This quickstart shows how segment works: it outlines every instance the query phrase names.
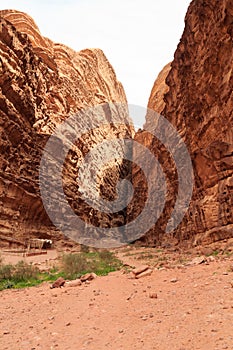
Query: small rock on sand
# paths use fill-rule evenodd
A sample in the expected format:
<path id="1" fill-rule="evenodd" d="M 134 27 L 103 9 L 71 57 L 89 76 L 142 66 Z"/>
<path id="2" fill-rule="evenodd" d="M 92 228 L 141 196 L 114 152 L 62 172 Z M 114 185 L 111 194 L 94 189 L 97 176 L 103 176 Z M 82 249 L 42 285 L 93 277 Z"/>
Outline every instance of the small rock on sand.
<path id="1" fill-rule="evenodd" d="M 70 287 L 74 287 L 82 285 L 82 281 L 80 279 L 76 279 L 76 280 L 67 281 L 65 284 L 65 286 Z"/>
<path id="2" fill-rule="evenodd" d="M 151 269 L 147 269 L 147 270 L 137 275 L 136 274 L 136 279 L 137 279 L 151 275 L 153 271 Z"/>
<path id="3" fill-rule="evenodd" d="M 65 282 L 65 279 L 61 277 L 59 277 L 51 286 L 50 288 L 59 288 L 63 286 L 64 286 Z"/>
<path id="4" fill-rule="evenodd" d="M 157 293 L 153 292 L 151 292 L 150 294 L 149 292 L 149 297 L 152 299 L 157 299 L 158 298 Z"/>
<path id="5" fill-rule="evenodd" d="M 80 281 L 83 282 L 90 281 L 98 277 L 97 276 L 96 274 L 92 272 L 93 273 L 88 273 L 82 276 L 81 275 Z"/>
<path id="6" fill-rule="evenodd" d="M 143 266 L 136 268 L 133 270 L 132 271 L 134 275 L 138 275 L 149 269 L 149 266 L 147 265 L 143 265 Z"/>

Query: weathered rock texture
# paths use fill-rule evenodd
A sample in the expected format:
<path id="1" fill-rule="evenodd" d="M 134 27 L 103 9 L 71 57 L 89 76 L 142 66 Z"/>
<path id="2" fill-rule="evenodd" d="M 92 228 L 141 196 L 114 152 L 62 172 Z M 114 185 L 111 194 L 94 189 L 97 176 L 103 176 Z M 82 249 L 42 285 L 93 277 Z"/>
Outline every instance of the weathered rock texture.
<path id="1" fill-rule="evenodd" d="M 188 147 L 192 159 L 195 177 L 194 192 L 189 210 L 182 223 L 172 236 L 182 243 L 186 240 L 195 244 L 206 243 L 233 236 L 233 97 L 233 0 L 193 0 L 189 7 L 185 21 L 185 29 L 177 49 L 165 84 L 161 79 L 165 78 L 169 67 L 160 75 L 153 88 L 148 106 L 161 113 L 176 127 Z M 169 213 L 174 205 L 173 197 L 177 188 L 177 178 L 175 174 L 175 168 L 169 164 L 166 153 L 162 151 L 159 155 L 160 162 L 169 175 L 167 201 L 163 217 L 159 220 L 157 225 L 147 234 L 147 239 L 152 242 L 169 238 L 163 233 Z M 136 139 L 156 152 L 159 144 L 143 131 L 136 135 Z M 151 126 L 150 117 L 148 113 L 146 125 Z M 168 90 L 163 97 L 164 86 Z M 136 174 L 134 183 L 140 180 Z"/>
<path id="2" fill-rule="evenodd" d="M 22 241 L 28 236 L 35 235 L 43 238 L 52 237 L 60 237 L 48 218 L 41 202 L 38 181 L 39 165 L 43 148 L 50 134 L 54 131 L 55 127 L 68 117 L 84 108 L 107 102 L 127 102 L 122 85 L 118 82 L 112 67 L 101 50 L 97 49 L 88 49 L 77 52 L 61 44 L 57 44 L 42 36 L 34 21 L 26 14 L 11 10 L 0 11 L 0 39 L 1 63 L 0 84 L 0 122 L 1 142 L 0 161 L 0 233 L 2 241 L 13 237 Z M 77 185 L 75 181 L 76 171 L 79 156 L 86 154 L 89 149 L 106 137 L 113 138 L 120 135 L 130 137 L 131 131 L 129 127 L 124 126 L 119 128 L 113 126 L 109 126 L 104 129 L 84 136 L 76 147 L 76 151 L 68 154 L 65 166 L 66 187 L 67 195 L 72 202 L 77 191 Z M 118 160 L 113 166 L 108 193 L 112 194 L 114 186 L 124 165 Z M 106 122 L 108 126 L 111 121 L 111 111 L 106 114 Z M 78 210 L 85 213 L 84 217 L 88 218 L 90 209 Z M 124 122 L 125 113 L 119 116 L 119 122 Z"/>
<path id="3" fill-rule="evenodd" d="M 151 91 L 151 95 L 150 95 L 148 104 L 148 108 L 154 110 L 158 113 L 162 112 L 165 106 L 165 102 L 164 98 L 165 94 L 169 91 L 169 88 L 166 82 L 166 79 L 171 69 L 171 63 L 168 63 L 159 74 L 157 78 Z"/>

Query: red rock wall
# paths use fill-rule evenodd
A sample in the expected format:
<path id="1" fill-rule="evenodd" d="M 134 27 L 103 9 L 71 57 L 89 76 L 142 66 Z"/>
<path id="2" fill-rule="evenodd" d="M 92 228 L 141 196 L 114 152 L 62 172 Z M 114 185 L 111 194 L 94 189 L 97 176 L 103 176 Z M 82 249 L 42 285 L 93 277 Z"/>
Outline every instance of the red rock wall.
<path id="1" fill-rule="evenodd" d="M 173 124 L 185 141 L 192 159 L 195 176 L 194 192 L 188 213 L 173 235 L 180 242 L 188 241 L 194 244 L 202 242 L 206 243 L 233 236 L 233 97 L 233 0 L 193 0 L 189 7 L 185 20 L 185 29 L 177 49 L 167 77 L 165 72 L 166 83 L 160 77 L 154 84 L 148 106 L 161 113 Z M 168 186 L 167 205 L 167 213 L 147 235 L 147 241 L 170 240 L 164 233 L 165 222 L 168 218 L 168 212 L 174 204 L 173 197 L 177 179 L 171 180 L 176 170 L 168 165 L 167 156 L 160 155 L 160 161 L 170 174 L 170 182 Z M 149 147 L 155 151 L 158 144 L 150 141 L 150 136 L 146 136 L 144 131 L 144 139 L 142 143 L 149 143 Z M 148 114 L 146 126 L 151 126 L 151 122 Z M 165 84 L 169 90 L 163 95 Z M 136 139 L 142 139 L 141 134 L 137 134 Z M 154 96 L 161 96 L 155 101 Z"/>
<path id="2" fill-rule="evenodd" d="M 15 11 L 8 10 L 0 12 L 0 49 L 1 53 L 0 68 L 0 130 L 1 134 L 0 145 L 0 233 L 2 240 L 13 237 L 23 241 L 27 236 L 34 235 L 45 238 L 55 234 L 55 238 L 60 236 L 51 224 L 44 210 L 41 202 L 38 181 L 39 165 L 43 148 L 50 134 L 54 131 L 55 127 L 68 117 L 84 108 L 108 102 L 126 102 L 125 94 L 121 83 L 117 80 L 114 70 L 100 49 L 87 49 L 80 52 L 76 52 L 62 44 L 56 44 L 41 35 L 39 29 L 28 15 Z M 118 135 L 131 136 L 131 129 L 125 126 L 120 129 L 110 127 L 85 137 L 79 145 L 79 153 L 89 149 L 107 136 L 112 138 Z M 76 156 L 71 152 L 68 156 L 64 171 L 67 176 L 67 196 L 72 200 L 77 193 L 77 184 L 74 190 L 76 172 L 72 170 L 77 166 L 72 158 Z M 121 164 L 119 160 L 113 166 L 114 170 L 110 186 L 114 186 L 121 171 Z M 90 208 L 80 209 L 87 219 L 89 215 Z M 106 123 L 109 123 L 109 118 L 106 114 Z M 124 122 L 124 114 L 120 121 Z"/>
<path id="3" fill-rule="evenodd" d="M 165 106 L 164 95 L 168 92 L 169 88 L 167 84 L 166 83 L 166 79 L 171 69 L 171 63 L 168 63 L 159 74 L 155 81 L 153 88 L 152 87 L 150 98 L 149 96 L 148 108 L 154 110 L 160 114 L 163 110 Z"/>

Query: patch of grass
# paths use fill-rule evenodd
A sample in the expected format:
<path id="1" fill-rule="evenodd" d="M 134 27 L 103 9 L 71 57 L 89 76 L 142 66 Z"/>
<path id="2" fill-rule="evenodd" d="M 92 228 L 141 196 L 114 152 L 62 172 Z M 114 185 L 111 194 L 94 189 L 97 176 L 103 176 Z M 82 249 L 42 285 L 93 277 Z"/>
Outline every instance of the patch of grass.
<path id="1" fill-rule="evenodd" d="M 21 285 L 26 286 L 29 284 L 37 281 L 40 273 L 38 268 L 30 264 L 28 264 L 23 261 L 19 261 L 16 265 L 8 264 L 3 264 L 3 260 L 0 263 L 0 290 L 11 288 L 17 288 L 18 284 L 20 287 Z"/>
<path id="2" fill-rule="evenodd" d="M 115 256 L 112 252 L 106 251 L 99 252 L 84 252 L 72 254 L 63 254 L 61 264 L 61 269 L 66 279 L 72 279 L 80 277 L 81 275 L 89 272 L 93 272 L 99 275 L 106 275 L 110 272 L 115 271 L 121 268 L 122 264 Z"/>
<path id="3" fill-rule="evenodd" d="M 216 251 L 213 251 L 211 255 L 213 256 L 217 256 L 220 252 L 218 250 L 214 250 Z"/>
<path id="4" fill-rule="evenodd" d="M 26 281 L 29 279 L 36 278 L 39 273 L 39 269 L 36 267 L 30 264 L 28 264 L 23 261 L 19 261 L 16 265 L 8 264 L 4 265 L 6 264 L 1 263 L 0 266 L 0 280 L 11 280 L 15 282 Z"/>
<path id="5" fill-rule="evenodd" d="M 115 271 L 121 268 L 122 264 L 111 251 L 102 251 L 100 252 L 84 252 L 72 254 L 64 254 L 61 258 L 60 268 L 54 267 L 48 272 L 42 272 L 36 267 L 23 261 L 21 261 L 15 265 L 9 264 L 3 264 L 2 260 L 0 260 L 0 290 L 15 288 L 22 288 L 34 286 L 41 284 L 43 282 L 54 282 L 58 277 L 62 277 L 66 279 L 75 279 L 88 272 L 93 272 L 99 275 L 106 275 L 110 272 Z"/>

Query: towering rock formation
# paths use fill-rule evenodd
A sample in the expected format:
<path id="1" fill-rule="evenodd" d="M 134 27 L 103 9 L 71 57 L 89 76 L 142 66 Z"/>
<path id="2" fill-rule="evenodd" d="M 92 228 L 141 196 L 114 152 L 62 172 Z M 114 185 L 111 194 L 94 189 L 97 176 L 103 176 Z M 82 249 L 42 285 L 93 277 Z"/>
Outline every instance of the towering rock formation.
<path id="1" fill-rule="evenodd" d="M 22 241 L 28 236 L 34 235 L 46 238 L 51 236 L 60 237 L 48 218 L 42 205 L 38 183 L 38 177 L 40 161 L 43 149 L 49 136 L 60 123 L 70 116 L 82 109 L 106 102 L 127 102 L 122 85 L 118 82 L 114 71 L 102 51 L 98 49 L 88 49 L 77 52 L 61 44 L 57 44 L 42 36 L 38 28 L 30 16 L 24 13 L 11 10 L 0 11 L 0 49 L 1 53 L 0 64 L 0 129 L 1 133 L 0 144 L 0 239 L 7 240 L 13 237 Z M 118 136 L 131 137 L 132 130 L 128 126 L 116 127 L 109 125 L 111 121 L 111 111 L 106 111 L 106 128 L 84 136 L 80 139 L 75 152 L 69 152 L 66 161 L 64 173 L 66 180 L 66 193 L 72 203 L 77 193 L 78 187 L 75 181 L 78 158 L 85 155 L 91 147 L 108 137 L 110 139 Z M 121 161 L 117 160 L 112 166 L 108 195 L 112 195 L 113 188 L 124 168 Z M 89 218 L 90 207 L 78 208 L 85 218 Z M 126 113 L 119 114 L 119 122 L 125 123 Z M 96 221 L 111 221 L 111 216 L 101 217 Z M 120 220 L 124 220 L 123 214 Z"/>
<path id="2" fill-rule="evenodd" d="M 189 7 L 185 21 L 185 29 L 177 49 L 169 72 L 168 66 L 155 83 L 152 90 L 148 106 L 165 116 L 179 132 L 186 144 L 192 159 L 195 178 L 193 197 L 187 214 L 173 236 L 181 242 L 186 240 L 195 244 L 202 242 L 207 243 L 233 236 L 233 97 L 233 0 L 193 0 Z M 169 174 L 167 204 L 163 216 L 148 234 L 146 238 L 152 242 L 168 238 L 164 232 L 171 208 L 176 201 L 171 198 L 176 194 L 177 186 L 177 178 L 174 166 L 169 165 L 167 154 L 162 151 L 159 155 L 160 162 Z M 136 135 L 136 139 L 145 144 L 155 152 L 159 144 L 144 132 Z M 149 113 L 146 122 L 147 127 L 152 126 Z M 164 85 L 167 91 L 163 97 Z M 134 182 L 140 181 L 136 175 Z M 166 83 L 160 80 L 166 77 Z"/>

